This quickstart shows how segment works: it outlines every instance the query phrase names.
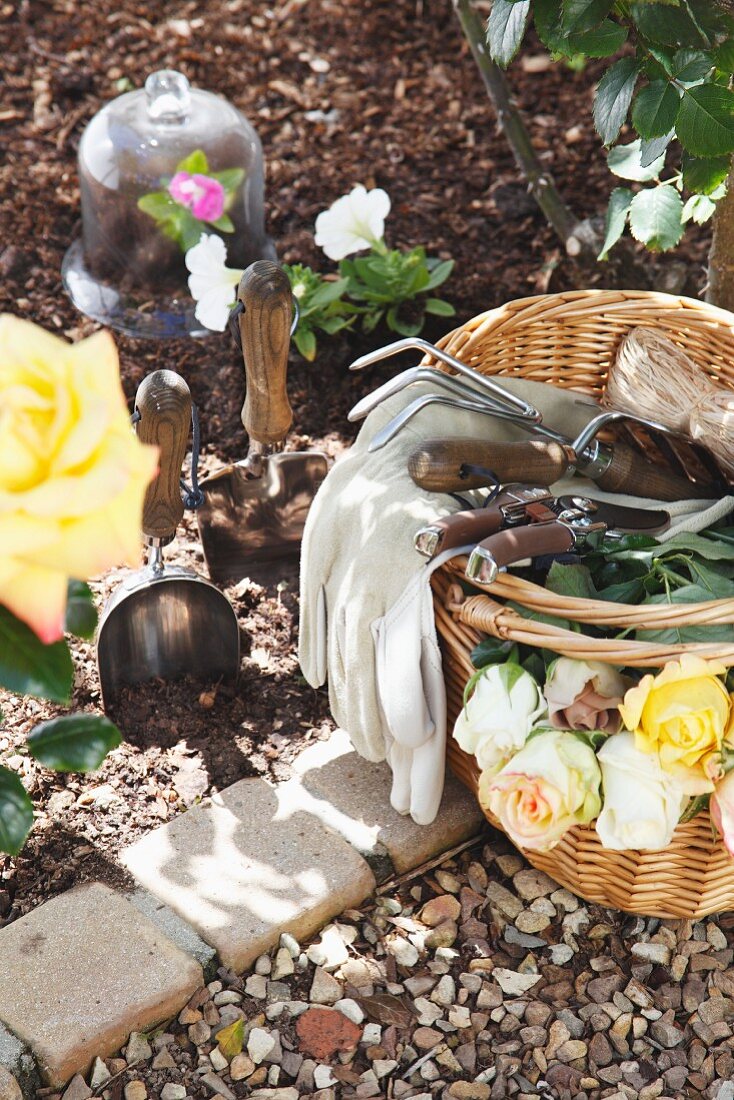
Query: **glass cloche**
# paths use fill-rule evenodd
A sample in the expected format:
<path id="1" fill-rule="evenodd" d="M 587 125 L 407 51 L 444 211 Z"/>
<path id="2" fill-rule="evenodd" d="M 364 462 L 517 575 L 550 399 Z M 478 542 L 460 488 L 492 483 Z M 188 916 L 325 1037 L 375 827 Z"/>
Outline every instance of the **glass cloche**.
<path id="1" fill-rule="evenodd" d="M 79 310 L 98 321 L 132 335 L 144 337 L 203 335 L 207 330 L 194 318 L 194 303 L 188 292 L 185 252 L 198 242 L 202 233 L 220 235 L 227 247 L 227 267 L 244 268 L 256 259 L 276 256 L 264 229 L 262 148 L 254 128 L 232 104 L 209 92 L 191 88 L 184 74 L 166 69 L 149 75 L 144 88 L 117 97 L 90 119 L 78 147 L 83 237 L 70 246 L 61 269 L 65 288 Z"/>

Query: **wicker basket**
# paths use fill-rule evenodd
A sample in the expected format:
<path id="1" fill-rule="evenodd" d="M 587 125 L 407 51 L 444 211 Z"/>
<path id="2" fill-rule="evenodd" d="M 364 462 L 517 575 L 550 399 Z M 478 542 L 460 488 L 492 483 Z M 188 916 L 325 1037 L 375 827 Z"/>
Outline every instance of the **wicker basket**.
<path id="1" fill-rule="evenodd" d="M 581 291 L 520 299 L 475 318 L 446 337 L 441 346 L 484 373 L 530 378 L 601 397 L 607 370 L 621 339 L 636 325 L 663 330 L 707 375 L 734 389 L 734 315 L 698 301 L 650 292 L 620 291 Z M 734 598 L 680 606 L 631 606 L 559 596 L 518 577 L 503 575 L 476 595 L 465 599 L 455 582 L 466 564 L 460 558 L 438 570 L 433 578 L 437 628 L 443 649 L 450 730 L 462 705 L 463 687 L 474 670 L 469 655 L 482 636 L 489 634 L 569 656 L 637 667 L 658 667 L 688 651 L 734 665 L 734 628 L 731 643 L 703 644 L 665 644 L 594 638 L 523 618 L 499 601 L 508 598 L 528 609 L 582 623 L 648 629 L 679 625 L 734 623 Z M 548 853 L 524 852 L 530 863 L 585 899 L 629 912 L 651 916 L 697 919 L 709 913 L 734 908 L 734 863 L 715 834 L 705 811 L 687 824 L 679 825 L 668 848 L 660 852 L 604 850 L 593 827 L 575 827 Z M 475 762 L 449 736 L 448 761 L 453 771 L 476 795 L 479 772 Z"/>

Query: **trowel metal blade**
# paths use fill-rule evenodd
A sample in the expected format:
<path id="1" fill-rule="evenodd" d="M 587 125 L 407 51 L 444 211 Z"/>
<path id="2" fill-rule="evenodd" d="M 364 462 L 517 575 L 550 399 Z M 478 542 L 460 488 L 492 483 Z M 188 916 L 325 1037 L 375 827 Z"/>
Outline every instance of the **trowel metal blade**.
<path id="1" fill-rule="evenodd" d="M 246 576 L 252 563 L 278 561 L 298 554 L 306 517 L 315 494 L 327 473 L 327 456 L 320 451 L 286 453 L 266 457 L 262 477 L 251 478 L 243 464 L 235 464 L 213 475 L 201 484 L 205 500 L 197 511 L 197 519 L 204 553 L 211 577 L 218 582 L 238 580 Z"/>
<path id="2" fill-rule="evenodd" d="M 103 612 L 97 634 L 97 658 L 103 704 L 107 708 L 123 686 L 159 679 L 172 680 L 189 675 L 206 682 L 219 679 L 236 680 L 239 670 L 239 627 L 232 605 L 219 590 L 191 570 L 168 565 L 161 574 L 155 575 L 148 568 L 129 576 L 113 595 Z"/>

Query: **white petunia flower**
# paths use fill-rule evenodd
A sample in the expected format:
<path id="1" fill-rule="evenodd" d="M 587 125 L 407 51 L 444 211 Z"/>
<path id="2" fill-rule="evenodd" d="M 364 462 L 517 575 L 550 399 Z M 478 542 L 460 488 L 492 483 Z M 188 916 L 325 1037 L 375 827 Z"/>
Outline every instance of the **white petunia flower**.
<path id="1" fill-rule="evenodd" d="M 354 187 L 352 191 L 335 201 L 329 209 L 319 214 L 315 223 L 315 242 L 330 259 L 338 261 L 353 253 L 369 248 L 382 241 L 385 221 L 391 206 L 389 195 L 379 187 L 368 191 L 361 184 Z"/>
<path id="2" fill-rule="evenodd" d="M 190 273 L 188 280 L 189 291 L 196 302 L 195 316 L 207 329 L 224 332 L 230 311 L 236 299 L 236 288 L 243 274 L 242 270 L 227 268 L 226 263 L 226 245 L 220 237 L 213 234 L 202 234 L 197 244 L 188 250 L 185 255 L 186 266 Z"/>

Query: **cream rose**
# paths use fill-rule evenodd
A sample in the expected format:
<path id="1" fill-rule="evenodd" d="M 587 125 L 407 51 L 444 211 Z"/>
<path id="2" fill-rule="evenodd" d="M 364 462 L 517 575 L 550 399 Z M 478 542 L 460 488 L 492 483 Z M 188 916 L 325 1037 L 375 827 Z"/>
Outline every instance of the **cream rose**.
<path id="1" fill-rule="evenodd" d="M 514 662 L 488 666 L 479 676 L 469 699 L 456 720 L 453 735 L 464 751 L 475 756 L 482 770 L 486 772 L 499 769 L 524 744 L 530 732 L 546 714 L 546 707 L 539 686 L 532 676 Z"/>
<path id="2" fill-rule="evenodd" d="M 589 823 L 598 813 L 601 805 L 599 788 L 601 775 L 594 751 L 579 735 L 566 731 L 546 730 L 533 736 L 521 750 L 495 775 L 483 773 L 479 782 L 479 799 L 482 807 L 498 818 L 505 832 L 518 847 L 542 851 L 552 849 L 572 826 Z"/>
<path id="3" fill-rule="evenodd" d="M 7 314 L 0 319 L 0 601 L 49 644 L 63 635 L 68 578 L 87 579 L 122 561 L 133 563 L 139 559 L 141 514 L 144 492 L 157 467 L 157 449 L 141 445 L 131 430 L 129 415 L 120 383 L 117 352 L 110 334 L 101 331 L 73 346 L 29 322 Z"/>
<path id="4" fill-rule="evenodd" d="M 621 725 L 621 718 L 618 708 L 629 684 L 615 668 L 602 662 L 581 660 L 563 657 L 554 661 L 549 668 L 544 689 L 550 722 L 556 728 L 570 730 L 600 730 L 610 734 L 618 731 Z"/>
<path id="5" fill-rule="evenodd" d="M 637 749 L 633 733 L 623 731 L 609 738 L 598 752 L 598 759 L 603 779 L 604 805 L 596 823 L 596 829 L 604 847 L 617 850 L 632 849 L 661 849 L 667 846 L 689 797 L 676 777 L 662 768 L 657 755 Z"/>

